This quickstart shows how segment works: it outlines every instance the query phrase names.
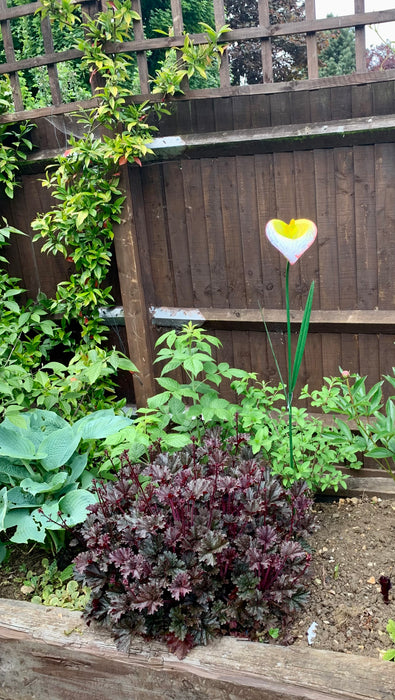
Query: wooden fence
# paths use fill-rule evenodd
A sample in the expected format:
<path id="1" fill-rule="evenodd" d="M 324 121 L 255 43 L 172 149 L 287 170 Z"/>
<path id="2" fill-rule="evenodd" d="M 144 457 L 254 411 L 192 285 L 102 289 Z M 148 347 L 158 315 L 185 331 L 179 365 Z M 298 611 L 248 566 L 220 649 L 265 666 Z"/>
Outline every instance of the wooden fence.
<path id="1" fill-rule="evenodd" d="M 249 85 L 231 86 L 229 58 L 234 44 L 253 40 L 260 42 L 262 67 L 262 84 L 253 86 L 254 93 L 286 89 L 290 84 L 274 85 L 273 80 L 272 55 L 272 42 L 281 37 L 296 36 L 305 42 L 306 52 L 307 81 L 317 87 L 327 84 L 324 79 L 319 79 L 319 53 L 317 49 L 317 37 L 320 33 L 345 28 L 355 28 L 355 44 L 356 74 L 366 73 L 366 50 L 365 27 L 372 24 L 382 25 L 395 19 L 395 9 L 365 12 L 365 0 L 354 0 L 354 15 L 316 19 L 315 0 L 305 0 L 305 16 L 302 20 L 272 24 L 269 0 L 257 0 L 257 25 L 237 27 L 222 35 L 221 40 L 230 48 L 224 54 L 219 71 L 218 87 L 190 91 L 185 85 L 185 95 L 196 98 L 230 94 L 242 94 L 248 90 Z M 6 62 L 0 65 L 0 75 L 8 74 L 10 78 L 15 111 L 12 116 L 13 120 L 24 119 L 28 116 L 24 103 L 19 77 L 24 71 L 44 66 L 48 73 L 52 105 L 33 111 L 32 117 L 48 114 L 60 114 L 70 112 L 77 105 L 64 102 L 57 69 L 58 64 L 82 58 L 82 52 L 76 48 L 55 51 L 50 19 L 47 15 L 41 22 L 41 29 L 45 54 L 36 56 L 16 59 L 13 38 L 13 21 L 39 12 L 41 3 L 34 2 L 7 8 L 7 0 L 0 0 L 0 23 Z M 182 46 L 184 42 L 184 25 L 182 0 L 169 0 L 173 25 L 173 36 L 150 38 L 145 38 L 142 18 L 133 22 L 133 40 L 125 42 L 107 42 L 105 48 L 108 53 L 132 52 L 136 56 L 141 95 L 139 99 L 154 98 L 151 94 L 147 54 L 169 48 Z M 228 19 L 225 0 L 213 0 L 213 10 L 216 30 L 221 29 Z M 76 0 L 85 14 L 92 17 L 106 5 L 105 0 Z M 191 34 L 194 44 L 202 44 L 207 42 L 206 34 Z M 141 16 L 141 0 L 132 0 L 132 8 Z M 1 116 L 0 121 L 6 121 L 12 118 L 9 114 Z M 94 77 L 91 82 L 92 93 L 97 85 Z"/>
<path id="2" fill-rule="evenodd" d="M 264 227 L 269 218 L 312 218 L 318 225 L 318 240 L 291 271 L 290 284 L 295 332 L 298 327 L 311 279 L 316 281 L 311 327 L 299 383 L 320 388 L 323 376 L 337 374 L 339 367 L 368 375 L 370 384 L 391 371 L 394 363 L 395 319 L 395 118 L 394 109 L 395 71 L 357 72 L 347 76 L 316 79 L 315 33 L 329 28 L 356 26 L 356 38 L 366 23 L 395 20 L 395 10 L 361 14 L 364 5 L 356 1 L 356 16 L 315 20 L 311 1 L 306 3 L 306 20 L 288 25 L 270 25 L 267 21 L 267 2 L 259 2 L 260 26 L 232 31 L 232 39 L 259 38 L 265 52 L 272 36 L 298 31 L 307 35 L 310 79 L 291 84 L 265 82 L 260 85 L 232 87 L 227 82 L 225 66 L 221 68 L 222 88 L 189 92 L 172 101 L 172 115 L 164 120 L 154 145 L 155 159 L 122 170 L 127 197 L 124 219 L 115 236 L 116 265 L 110 274 L 126 332 L 120 331 L 121 340 L 141 371 L 133 389 L 139 406 L 156 390 L 153 366 L 155 340 L 159 331 L 179 318 L 196 320 L 215 333 L 224 343 L 218 356 L 232 365 L 257 371 L 261 378 L 277 382 L 276 369 L 263 330 L 259 306 L 264 309 L 281 367 L 285 369 L 284 260 L 265 240 Z M 2 214 L 14 225 L 29 233 L 31 219 L 51 206 L 51 198 L 40 182 L 46 164 L 67 146 L 68 134 L 78 131 L 79 125 L 67 114 L 71 107 L 54 99 L 54 105 L 32 112 L 37 126 L 33 133 L 37 147 L 13 202 L 1 201 Z M 69 262 L 40 254 L 40 246 L 29 238 L 17 237 L 11 249 L 10 270 L 34 296 L 39 289 L 53 295 L 57 283 L 73 272 Z M 133 43 L 108 49 L 138 50 L 141 82 L 147 50 L 181 44 L 182 22 L 178 0 L 170 2 L 177 31 L 175 37 L 150 40 L 139 38 L 137 22 Z M 37 3 L 6 9 L 3 3 L 1 19 L 4 43 L 8 46 L 7 63 L 0 70 L 16 75 L 8 24 L 12 13 L 31 12 Z M 62 58 L 49 50 L 45 56 L 25 60 L 52 69 Z M 20 111 L 16 100 L 14 115 L 3 115 L 0 120 L 27 118 L 29 112 Z M 214 1 L 218 26 L 222 21 L 223 3 Z M 357 64 L 362 71 L 360 47 L 356 40 Z M 56 92 L 56 73 L 53 69 L 53 97 Z M 50 25 L 44 28 L 50 46 Z M 14 97 L 19 92 L 14 80 Z"/>
<path id="3" fill-rule="evenodd" d="M 265 379 L 277 381 L 275 366 L 262 327 L 259 305 L 263 307 L 281 364 L 285 368 L 284 261 L 265 239 L 263 226 L 271 218 L 308 217 L 318 223 L 318 240 L 291 271 L 290 288 L 296 331 L 311 279 L 316 281 L 311 328 L 300 380 L 314 388 L 322 385 L 322 377 L 337 373 L 339 367 L 369 375 L 369 382 L 377 381 L 382 373 L 390 373 L 394 364 L 395 317 L 395 159 L 394 80 L 384 80 L 373 83 L 337 86 L 326 89 L 176 102 L 156 143 L 156 159 L 122 173 L 128 194 L 124 220 L 115 237 L 117 268 L 113 270 L 117 305 L 123 306 L 130 355 L 142 371 L 135 385 L 136 398 L 140 406 L 155 389 L 152 361 L 159 326 L 174 323 L 174 315 L 199 321 L 219 336 L 223 344 L 220 357 L 235 366 L 256 370 Z M 12 250 L 11 272 L 23 278 L 25 286 L 34 294 L 38 288 L 52 295 L 56 283 L 71 272 L 69 262 L 39 254 L 39 245 L 18 237 Z M 39 173 L 26 174 L 14 201 L 2 210 L 11 223 L 26 231 L 36 212 L 46 210 L 51 204 L 47 190 L 41 187 Z M 38 120 L 35 138 L 41 148 L 35 157 L 35 168 L 43 168 L 40 160 L 65 142 L 71 125 L 45 117 Z"/>

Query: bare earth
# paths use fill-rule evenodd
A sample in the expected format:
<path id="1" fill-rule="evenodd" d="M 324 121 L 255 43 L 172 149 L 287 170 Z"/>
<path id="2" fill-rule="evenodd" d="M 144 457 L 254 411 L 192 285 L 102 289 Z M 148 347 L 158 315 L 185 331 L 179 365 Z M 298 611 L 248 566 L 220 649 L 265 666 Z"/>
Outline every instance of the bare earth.
<path id="1" fill-rule="evenodd" d="M 385 628 L 389 618 L 395 619 L 395 501 L 385 500 L 370 497 L 340 499 L 331 503 L 317 503 L 315 508 L 321 529 L 308 541 L 314 551 L 310 573 L 311 579 L 309 584 L 310 598 L 307 609 L 298 616 L 292 630 L 296 646 L 308 646 L 307 631 L 313 622 L 317 622 L 316 635 L 312 642 L 313 648 L 351 653 L 379 658 L 381 652 L 393 646 Z M 390 591 L 388 604 L 384 603 L 379 580 L 382 575 L 389 577 L 393 583 L 394 589 Z"/>

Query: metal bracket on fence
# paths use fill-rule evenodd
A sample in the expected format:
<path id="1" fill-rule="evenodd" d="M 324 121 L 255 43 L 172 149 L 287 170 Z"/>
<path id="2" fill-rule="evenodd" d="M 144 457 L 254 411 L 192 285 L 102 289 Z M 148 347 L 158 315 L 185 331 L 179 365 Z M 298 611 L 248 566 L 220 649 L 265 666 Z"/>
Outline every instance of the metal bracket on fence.
<path id="1" fill-rule="evenodd" d="M 191 321 L 195 325 L 200 326 L 204 324 L 205 318 L 199 309 L 193 308 L 160 307 L 155 307 L 151 306 L 149 310 L 151 314 L 152 322 L 155 326 L 164 327 L 179 328 Z"/>
<path id="2" fill-rule="evenodd" d="M 149 309 L 153 326 L 160 327 L 180 328 L 187 323 L 191 322 L 195 325 L 199 326 L 203 325 L 206 319 L 199 309 L 191 308 L 161 307 L 150 306 Z M 108 326 L 125 326 L 125 319 L 124 310 L 121 305 L 116 307 L 101 307 L 99 310 L 99 315 Z"/>
<path id="3" fill-rule="evenodd" d="M 116 307 L 103 307 L 99 308 L 99 317 L 103 319 L 108 326 L 125 326 L 125 319 L 123 306 L 118 306 Z"/>

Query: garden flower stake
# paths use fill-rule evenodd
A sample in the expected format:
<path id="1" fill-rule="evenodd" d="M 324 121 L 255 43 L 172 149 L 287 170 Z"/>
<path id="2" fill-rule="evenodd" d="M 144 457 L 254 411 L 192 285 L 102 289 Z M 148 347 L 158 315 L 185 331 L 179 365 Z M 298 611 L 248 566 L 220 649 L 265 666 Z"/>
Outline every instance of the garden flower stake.
<path id="1" fill-rule="evenodd" d="M 293 366 L 292 368 L 291 335 L 289 294 L 289 269 L 313 243 L 317 234 L 317 227 L 313 222 L 307 219 L 292 219 L 289 224 L 279 219 L 271 219 L 266 226 L 266 235 L 269 241 L 287 258 L 286 277 L 286 299 L 287 331 L 288 383 L 287 387 L 283 381 L 268 330 L 265 322 L 265 327 L 271 349 L 286 397 L 288 414 L 289 436 L 289 449 L 290 453 L 289 462 L 290 468 L 293 469 L 292 422 L 292 399 L 300 368 L 307 337 L 312 305 L 314 286 L 314 280 L 311 284 L 299 334 Z"/>

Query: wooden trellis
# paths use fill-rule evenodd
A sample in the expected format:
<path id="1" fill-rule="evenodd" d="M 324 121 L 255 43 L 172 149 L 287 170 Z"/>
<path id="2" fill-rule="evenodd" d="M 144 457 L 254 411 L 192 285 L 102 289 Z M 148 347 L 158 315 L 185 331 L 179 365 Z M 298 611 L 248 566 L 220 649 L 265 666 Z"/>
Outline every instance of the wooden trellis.
<path id="1" fill-rule="evenodd" d="M 222 40 L 228 44 L 252 40 L 260 40 L 262 61 L 262 85 L 231 86 L 228 54 L 224 54 L 219 73 L 219 87 L 195 90 L 186 89 L 185 97 L 209 97 L 242 94 L 246 92 L 270 92 L 284 90 L 288 84 L 273 83 L 272 54 L 272 39 L 294 35 L 305 37 L 307 58 L 307 79 L 299 82 L 305 86 L 307 81 L 313 89 L 326 85 L 331 79 L 318 77 L 318 65 L 317 34 L 324 31 L 355 27 L 356 73 L 349 77 L 348 82 L 357 82 L 357 77 L 366 72 L 365 26 L 395 21 L 395 9 L 371 12 L 364 12 L 364 0 L 354 0 L 355 14 L 316 20 L 315 15 L 315 0 L 305 0 L 305 20 L 279 24 L 270 24 L 269 0 L 257 0 L 258 12 L 258 26 L 237 28 L 223 35 Z M 0 66 L 0 74 L 9 74 L 15 111 L 12 120 L 49 114 L 65 113 L 84 103 L 68 103 L 63 102 L 56 64 L 81 58 L 82 54 L 77 48 L 54 51 L 51 25 L 47 16 L 41 23 L 41 28 L 45 54 L 16 60 L 12 34 L 12 20 L 35 14 L 40 7 L 39 1 L 15 7 L 7 7 L 7 0 L 0 0 L 0 22 L 6 62 Z M 170 0 L 174 36 L 145 39 L 142 19 L 133 23 L 134 37 L 132 41 L 106 44 L 106 49 L 109 53 L 132 52 L 136 55 L 140 83 L 141 99 L 146 99 L 150 94 L 147 52 L 182 46 L 184 28 L 182 0 Z M 25 112 L 18 73 L 37 67 L 47 67 L 52 103 L 47 107 Z M 213 0 L 215 23 L 217 30 L 227 22 L 224 0 Z M 104 0 L 78 0 L 84 11 L 91 16 L 105 5 Z M 192 34 L 193 41 L 198 44 L 206 43 L 205 34 Z M 132 0 L 132 8 L 141 15 L 141 0 Z M 10 115 L 2 115 L 1 121 L 10 121 Z M 370 76 L 370 80 L 374 80 L 376 76 Z"/>

